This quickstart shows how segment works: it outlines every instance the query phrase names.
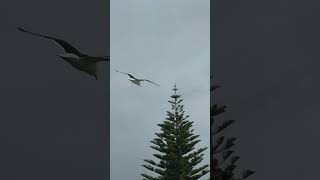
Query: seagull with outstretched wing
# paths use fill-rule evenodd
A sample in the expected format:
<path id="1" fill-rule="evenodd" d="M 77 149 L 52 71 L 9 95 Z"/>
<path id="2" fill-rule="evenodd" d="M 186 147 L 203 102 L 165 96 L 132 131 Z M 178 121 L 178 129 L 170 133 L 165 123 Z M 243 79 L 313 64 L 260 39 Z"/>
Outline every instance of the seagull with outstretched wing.
<path id="1" fill-rule="evenodd" d="M 76 69 L 84 72 L 90 75 L 95 77 L 97 80 L 97 71 L 96 64 L 97 62 L 106 61 L 110 61 L 110 57 L 108 56 L 97 57 L 84 54 L 77 50 L 77 49 L 67 42 L 63 40 L 48 36 L 32 32 L 19 27 L 17 29 L 20 31 L 36 36 L 48 39 L 53 41 L 64 49 L 65 53 L 57 55 L 59 57 L 68 62 L 72 66 Z"/>
<path id="2" fill-rule="evenodd" d="M 139 84 L 143 81 L 145 81 L 153 84 L 157 86 L 161 86 L 147 79 L 138 79 L 136 78 L 132 75 L 128 73 L 123 72 L 116 70 L 115 71 L 117 72 L 128 75 L 130 78 L 129 80 L 133 83 L 139 86 L 141 85 Z"/>

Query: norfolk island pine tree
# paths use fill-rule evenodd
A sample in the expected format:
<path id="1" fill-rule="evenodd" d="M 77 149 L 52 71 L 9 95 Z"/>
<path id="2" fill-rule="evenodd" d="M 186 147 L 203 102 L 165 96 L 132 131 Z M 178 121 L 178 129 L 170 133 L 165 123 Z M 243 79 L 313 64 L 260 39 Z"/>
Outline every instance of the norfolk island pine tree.
<path id="1" fill-rule="evenodd" d="M 171 96 L 172 100 L 168 101 L 171 105 L 171 111 L 167 111 L 167 118 L 163 122 L 157 125 L 161 128 L 161 133 L 155 133 L 156 137 L 150 142 L 154 145 L 150 146 L 150 147 L 159 153 L 152 155 L 159 160 L 158 162 L 148 159 L 143 160 L 147 164 L 141 165 L 158 176 L 156 177 L 146 174 L 141 174 L 144 180 L 196 180 L 207 174 L 209 165 L 205 165 L 198 167 L 197 166 L 202 162 L 204 154 L 202 153 L 208 148 L 202 148 L 196 149 L 195 145 L 200 142 L 199 135 L 194 135 L 192 127 L 194 122 L 187 120 L 189 115 L 185 115 L 184 106 L 181 104 L 183 100 L 180 95 L 177 94 L 178 87 L 174 86 L 174 94 Z"/>

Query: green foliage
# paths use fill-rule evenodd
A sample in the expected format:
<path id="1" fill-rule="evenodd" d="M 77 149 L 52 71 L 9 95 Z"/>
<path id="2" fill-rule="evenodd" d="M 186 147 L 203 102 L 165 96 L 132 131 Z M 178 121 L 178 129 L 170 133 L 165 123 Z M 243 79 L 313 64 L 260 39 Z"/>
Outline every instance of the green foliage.
<path id="1" fill-rule="evenodd" d="M 222 131 L 231 126 L 235 121 L 233 120 L 228 120 L 224 121 L 217 125 L 216 126 L 215 117 L 225 112 L 226 112 L 226 106 L 220 106 L 215 104 L 210 107 L 210 145 L 211 149 L 210 154 L 210 180 L 244 180 L 256 172 L 249 170 L 243 170 L 239 177 L 234 177 L 234 172 L 237 167 L 236 164 L 240 157 L 238 156 L 233 156 L 234 152 L 232 148 L 235 144 L 236 138 L 232 137 L 227 138 L 224 136 L 220 135 Z M 215 90 L 220 87 L 215 85 L 210 88 L 211 92 Z"/>
<path id="2" fill-rule="evenodd" d="M 174 95 L 171 96 L 172 100 L 168 101 L 171 105 L 171 111 L 167 111 L 167 117 L 162 123 L 157 125 L 161 128 L 161 133 L 155 133 L 156 137 L 151 142 L 153 145 L 149 147 L 155 150 L 159 153 L 152 155 L 157 158 L 158 162 L 146 159 L 143 161 L 147 164 L 141 165 L 159 176 L 155 177 L 145 174 L 140 174 L 143 176 L 143 180 L 196 180 L 205 175 L 210 171 L 208 169 L 209 165 L 204 165 L 200 167 L 196 167 L 202 162 L 204 154 L 202 153 L 208 148 L 201 148 L 195 151 L 195 145 L 200 142 L 199 135 L 195 135 L 192 128 L 193 122 L 188 120 L 189 116 L 185 115 L 184 106 L 180 103 L 184 102 L 177 93 L 177 89 L 175 85 L 174 90 Z"/>

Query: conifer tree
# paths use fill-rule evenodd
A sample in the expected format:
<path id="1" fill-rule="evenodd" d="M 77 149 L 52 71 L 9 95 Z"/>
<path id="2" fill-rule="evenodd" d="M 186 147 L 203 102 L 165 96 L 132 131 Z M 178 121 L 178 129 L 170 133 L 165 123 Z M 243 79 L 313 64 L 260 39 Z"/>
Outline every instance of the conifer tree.
<path id="1" fill-rule="evenodd" d="M 186 119 L 190 116 L 186 115 L 185 116 L 184 105 L 181 104 L 183 100 L 180 95 L 177 94 L 177 89 L 175 84 L 174 89 L 174 95 L 171 96 L 172 100 L 168 101 L 171 105 L 171 111 L 167 111 L 167 117 L 162 123 L 157 125 L 161 128 L 161 133 L 155 133 L 156 137 L 150 142 L 154 145 L 150 146 L 150 147 L 159 153 L 152 155 L 158 159 L 158 163 L 152 160 L 145 159 L 146 165 L 141 165 L 159 176 L 155 177 L 145 174 L 140 174 L 143 176 L 143 180 L 197 180 L 209 172 L 208 168 L 210 165 L 204 165 L 200 167 L 196 167 L 202 162 L 204 154 L 202 153 L 208 148 L 200 148 L 196 150 L 195 145 L 200 142 L 199 135 L 195 135 L 192 128 L 193 122 Z"/>
<path id="2" fill-rule="evenodd" d="M 222 105 L 213 104 L 210 109 L 210 180 L 244 180 L 256 172 L 246 169 L 241 172 L 240 176 L 236 177 L 235 175 L 235 171 L 237 167 L 236 163 L 241 157 L 233 155 L 235 151 L 231 149 L 235 146 L 236 137 L 227 137 L 220 135 L 223 131 L 235 122 L 234 120 L 228 120 L 221 122 L 217 125 L 215 121 L 215 117 L 225 112 L 227 107 L 225 105 L 221 106 Z M 221 86 L 213 85 L 210 89 L 211 92 L 215 90 Z M 211 75 L 210 79 L 214 78 Z"/>

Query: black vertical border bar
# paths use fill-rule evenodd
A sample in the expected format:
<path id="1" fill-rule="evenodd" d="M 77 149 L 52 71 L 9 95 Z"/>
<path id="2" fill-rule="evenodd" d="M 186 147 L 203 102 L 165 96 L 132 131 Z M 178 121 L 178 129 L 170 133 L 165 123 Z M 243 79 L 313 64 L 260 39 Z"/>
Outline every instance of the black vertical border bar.
<path id="1" fill-rule="evenodd" d="M 107 107 L 106 114 L 107 112 L 106 127 L 106 151 L 106 167 L 105 165 L 106 171 L 106 179 L 109 180 L 110 180 L 110 64 L 112 60 L 112 58 L 110 52 L 110 45 L 111 47 L 110 40 L 110 0 L 106 0 L 107 2 L 106 12 L 107 18 L 106 26 L 107 34 L 107 40 L 106 38 L 107 47 L 106 54 L 110 56 L 110 62 L 106 64 L 108 69 L 106 72 L 109 74 L 106 74 L 109 78 L 107 82 L 106 81 L 107 89 L 107 100 L 106 98 L 107 103 Z"/>
<path id="2" fill-rule="evenodd" d="M 213 74 L 213 64 L 214 60 L 213 57 L 214 51 L 214 30 L 214 4 L 215 0 L 210 0 L 210 78 Z M 211 116 L 210 114 L 210 133 L 209 131 L 210 141 L 210 167 L 209 165 L 210 171 L 210 180 L 214 179 L 213 178 L 213 169 L 212 171 L 213 163 L 213 155 L 212 150 L 213 144 L 212 129 Z M 210 98 L 210 105 L 209 110 L 213 105 L 213 97 L 211 92 L 209 88 Z M 211 78 L 209 79 L 210 83 L 210 87 L 213 86 L 211 79 Z"/>

